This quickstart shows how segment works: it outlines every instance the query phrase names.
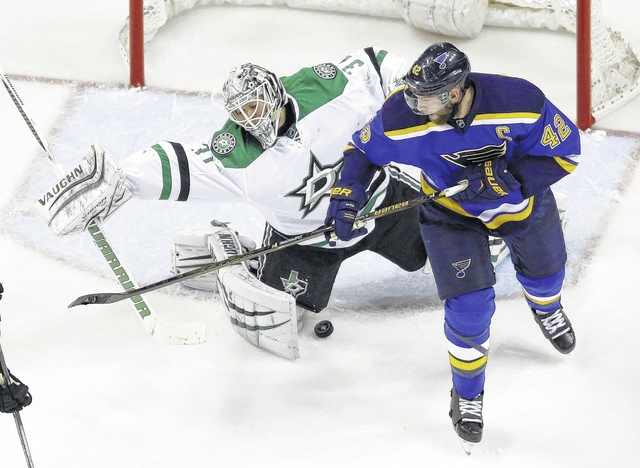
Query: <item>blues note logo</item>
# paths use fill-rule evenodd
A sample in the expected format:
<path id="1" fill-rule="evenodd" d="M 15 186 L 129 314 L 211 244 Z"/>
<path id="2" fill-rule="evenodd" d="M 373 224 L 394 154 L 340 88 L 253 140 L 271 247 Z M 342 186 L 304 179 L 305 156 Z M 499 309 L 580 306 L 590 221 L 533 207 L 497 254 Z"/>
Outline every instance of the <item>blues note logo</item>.
<path id="1" fill-rule="evenodd" d="M 471 261 L 471 259 L 466 259 L 464 260 L 452 263 L 452 266 L 457 270 L 456 277 L 460 279 L 465 277 L 465 270 L 469 268 Z"/>
<path id="2" fill-rule="evenodd" d="M 436 57 L 435 60 L 438 64 L 439 62 L 439 69 L 445 69 L 447 66 L 445 60 L 446 62 L 447 57 L 447 53 L 443 53 Z"/>

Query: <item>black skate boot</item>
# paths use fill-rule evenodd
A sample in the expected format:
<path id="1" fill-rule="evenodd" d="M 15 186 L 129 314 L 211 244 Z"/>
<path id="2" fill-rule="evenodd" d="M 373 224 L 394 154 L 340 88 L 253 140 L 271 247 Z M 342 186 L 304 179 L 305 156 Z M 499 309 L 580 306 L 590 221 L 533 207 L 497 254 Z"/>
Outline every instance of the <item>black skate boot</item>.
<path id="1" fill-rule="evenodd" d="M 560 353 L 567 354 L 571 352 L 575 347 L 576 338 L 570 321 L 561 307 L 555 313 L 540 313 L 534 309 L 531 309 L 535 320 L 540 327 L 544 335 Z"/>
<path id="2" fill-rule="evenodd" d="M 483 429 L 483 420 L 482 416 L 483 398 L 484 391 L 471 400 L 467 400 L 459 395 L 454 387 L 451 391 L 451 403 L 449 415 L 451 417 L 454 429 L 458 436 L 465 452 L 469 455 L 474 445 L 482 440 Z"/>

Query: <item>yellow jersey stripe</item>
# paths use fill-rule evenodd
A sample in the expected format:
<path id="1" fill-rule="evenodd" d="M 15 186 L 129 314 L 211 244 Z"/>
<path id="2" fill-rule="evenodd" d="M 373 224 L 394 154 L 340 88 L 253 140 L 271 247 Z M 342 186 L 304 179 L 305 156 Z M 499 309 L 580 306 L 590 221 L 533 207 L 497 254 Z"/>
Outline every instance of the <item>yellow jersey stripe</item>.
<path id="1" fill-rule="evenodd" d="M 574 171 L 577 166 L 574 164 L 560 157 L 554 157 L 554 159 L 566 172 L 570 173 Z"/>
<path id="2" fill-rule="evenodd" d="M 540 118 L 540 113 L 522 112 L 515 112 L 511 113 L 478 114 L 471 123 L 470 126 L 485 125 L 494 125 L 497 123 L 511 124 L 522 123 L 533 123 Z M 448 131 L 454 129 L 448 124 L 436 124 L 432 122 L 428 122 L 422 125 L 393 130 L 385 131 L 384 134 L 391 139 L 399 139 L 410 138 L 420 136 L 433 131 Z"/>
<path id="3" fill-rule="evenodd" d="M 534 197 L 530 197 L 526 202 L 526 204 L 522 210 L 512 213 L 505 213 L 497 216 L 490 221 L 486 222 L 478 217 L 471 214 L 464 210 L 460 204 L 449 198 L 443 198 L 435 200 L 435 202 L 448 209 L 460 215 L 479 219 L 490 229 L 496 229 L 506 222 L 517 221 L 521 221 L 527 218 L 532 213 L 534 202 Z M 423 176 L 421 176 L 421 186 L 424 193 L 428 195 L 436 192 L 436 190 L 429 186 Z"/>

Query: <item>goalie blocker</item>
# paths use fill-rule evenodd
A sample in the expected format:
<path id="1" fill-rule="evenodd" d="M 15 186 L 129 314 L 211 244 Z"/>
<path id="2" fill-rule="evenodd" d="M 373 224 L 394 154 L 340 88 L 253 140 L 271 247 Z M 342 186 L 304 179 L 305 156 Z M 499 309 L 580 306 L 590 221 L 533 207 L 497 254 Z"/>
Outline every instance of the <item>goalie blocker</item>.
<path id="1" fill-rule="evenodd" d="M 292 360 L 299 359 L 298 331 L 302 326 L 302 317 L 303 309 L 297 307 L 293 296 L 273 288 L 259 281 L 251 272 L 249 263 L 235 265 L 183 282 L 185 286 L 208 291 L 219 291 L 229 319 L 235 331 L 252 344 L 278 356 Z M 208 227 L 187 227 L 175 231 L 174 236 L 175 247 L 172 253 L 173 273 L 182 273 L 216 261 L 224 260 L 256 248 L 255 243 L 249 239 L 228 228 L 226 223 L 214 221 Z"/>

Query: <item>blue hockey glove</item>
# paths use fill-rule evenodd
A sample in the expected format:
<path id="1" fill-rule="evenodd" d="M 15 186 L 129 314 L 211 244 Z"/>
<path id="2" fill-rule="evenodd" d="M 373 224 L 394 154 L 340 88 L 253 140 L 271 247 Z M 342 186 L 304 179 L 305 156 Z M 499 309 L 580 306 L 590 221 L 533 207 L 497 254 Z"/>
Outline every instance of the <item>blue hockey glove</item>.
<path id="1" fill-rule="evenodd" d="M 459 203 L 486 203 L 494 201 L 520 188 L 520 184 L 507 169 L 507 162 L 505 157 L 487 161 L 470 167 L 465 172 L 466 177 L 469 182 L 468 188 L 456 195 L 451 197 Z"/>
<path id="2" fill-rule="evenodd" d="M 357 182 L 344 182 L 338 181 L 331 191 L 330 202 L 324 224 L 328 226 L 334 223 L 335 234 L 340 240 L 347 241 L 367 233 L 366 227 L 354 228 L 354 223 L 358 213 L 366 204 L 368 197 L 362 185 Z M 330 241 L 330 245 L 335 245 L 335 243 Z"/>
<path id="3" fill-rule="evenodd" d="M 0 376 L 0 412 L 7 413 L 12 413 L 20 410 L 32 403 L 32 398 L 29 392 L 29 388 L 14 376 L 10 373 L 10 383 L 7 385 L 5 381 Z"/>

